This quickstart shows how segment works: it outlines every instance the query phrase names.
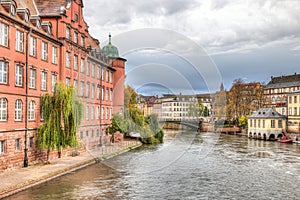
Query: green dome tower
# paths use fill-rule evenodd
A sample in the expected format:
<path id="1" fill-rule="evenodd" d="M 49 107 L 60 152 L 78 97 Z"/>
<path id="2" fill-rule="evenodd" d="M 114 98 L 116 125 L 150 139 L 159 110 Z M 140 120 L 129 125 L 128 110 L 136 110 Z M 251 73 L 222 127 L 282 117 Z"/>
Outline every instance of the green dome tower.
<path id="1" fill-rule="evenodd" d="M 109 32 L 109 41 L 108 45 L 107 45 L 102 48 L 102 53 L 108 57 L 111 58 L 119 58 L 119 53 L 118 48 L 111 44 L 111 35 Z"/>

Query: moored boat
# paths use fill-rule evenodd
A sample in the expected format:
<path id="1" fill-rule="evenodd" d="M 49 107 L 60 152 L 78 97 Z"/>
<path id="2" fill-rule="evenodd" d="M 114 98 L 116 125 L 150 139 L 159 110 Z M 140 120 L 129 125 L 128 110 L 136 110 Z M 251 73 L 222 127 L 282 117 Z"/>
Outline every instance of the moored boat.
<path id="1" fill-rule="evenodd" d="M 278 142 L 283 143 L 293 143 L 293 140 L 291 139 L 287 139 L 285 140 L 277 140 Z"/>

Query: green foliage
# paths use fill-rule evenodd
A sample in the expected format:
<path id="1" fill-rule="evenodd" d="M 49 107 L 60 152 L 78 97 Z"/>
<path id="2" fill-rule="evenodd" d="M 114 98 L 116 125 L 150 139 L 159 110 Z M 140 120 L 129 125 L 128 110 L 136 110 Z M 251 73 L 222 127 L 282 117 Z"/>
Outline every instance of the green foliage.
<path id="1" fill-rule="evenodd" d="M 81 101 L 77 99 L 73 87 L 67 87 L 61 83 L 56 83 L 55 88 L 53 94 L 46 94 L 41 97 L 41 102 L 40 104 L 43 115 L 44 123 L 38 128 L 37 133 L 37 146 L 43 149 L 47 149 L 47 161 L 49 158 L 50 149 L 57 149 L 60 154 L 61 148 L 68 147 L 66 146 L 75 147 L 77 144 L 76 137 L 76 133 L 77 129 L 80 124 L 83 114 L 83 107 Z"/>
<path id="2" fill-rule="evenodd" d="M 242 115 L 238 120 L 238 124 L 240 127 L 247 128 L 248 124 L 248 120 L 247 116 Z"/>
<path id="3" fill-rule="evenodd" d="M 123 134 L 127 132 L 127 125 L 125 121 L 120 114 L 114 114 L 113 116 L 112 123 L 108 128 L 109 133 L 112 134 L 113 134 L 118 131 Z"/>

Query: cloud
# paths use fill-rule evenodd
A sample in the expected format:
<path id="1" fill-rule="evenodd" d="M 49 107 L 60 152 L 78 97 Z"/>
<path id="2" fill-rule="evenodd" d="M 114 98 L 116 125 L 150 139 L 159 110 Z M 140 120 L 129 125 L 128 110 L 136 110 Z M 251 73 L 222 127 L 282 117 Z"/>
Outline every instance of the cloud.
<path id="1" fill-rule="evenodd" d="M 259 78 L 269 80 L 265 78 L 279 73 L 292 74 L 299 68 L 300 32 L 300 0 L 253 0 L 249 1 L 237 0 L 207 0 L 203 1 L 197 0 L 156 0 L 148 1 L 122 0 L 121 4 L 119 0 L 104 1 L 91 0 L 85 1 L 84 16 L 90 27 L 90 33 L 101 41 L 102 46 L 108 38 L 108 33 L 112 31 L 113 41 L 119 48 L 121 54 L 129 53 L 118 44 L 118 35 L 132 35 L 121 40 L 127 40 L 126 47 L 130 49 L 138 44 L 141 39 L 147 39 L 148 46 L 160 44 L 161 49 L 171 49 L 183 55 L 188 55 L 197 58 L 197 54 L 192 55 L 199 47 L 203 47 L 202 53 L 207 53 L 213 58 L 226 81 L 230 81 L 227 85 L 231 84 L 231 80 L 236 78 L 245 77 L 252 81 Z M 146 58 L 151 57 L 157 59 L 157 63 L 165 64 L 163 60 L 170 60 L 169 66 L 176 67 L 176 63 L 172 63 L 166 52 L 160 51 L 161 57 L 155 57 L 157 49 L 139 49 L 141 55 L 128 56 L 127 66 L 136 66 L 149 63 Z M 151 28 L 158 28 L 174 31 L 194 41 L 195 45 L 183 40 L 166 35 L 168 42 L 160 43 L 155 34 L 151 32 Z M 148 28 L 148 32 L 137 35 L 126 34 L 127 32 Z M 204 87 L 191 84 L 193 88 L 201 89 Z M 183 69 L 190 63 L 181 63 Z M 198 78 L 193 78 L 194 83 Z M 189 76 L 190 70 L 186 75 Z"/>

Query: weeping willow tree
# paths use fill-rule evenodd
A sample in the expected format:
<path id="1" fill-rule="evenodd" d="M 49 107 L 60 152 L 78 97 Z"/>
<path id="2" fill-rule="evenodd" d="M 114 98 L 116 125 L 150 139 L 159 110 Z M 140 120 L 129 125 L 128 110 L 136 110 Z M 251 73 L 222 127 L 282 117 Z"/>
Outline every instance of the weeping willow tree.
<path id="1" fill-rule="evenodd" d="M 83 114 L 83 106 L 80 100 L 76 97 L 75 92 L 73 87 L 67 87 L 62 83 L 56 83 L 55 88 L 53 94 L 46 94 L 41 97 L 41 101 L 40 105 L 44 122 L 37 130 L 37 145 L 41 148 L 47 150 L 47 161 L 49 161 L 50 150 L 58 150 L 59 158 L 61 155 L 62 148 L 69 147 L 76 147 L 77 143 L 76 137 L 76 133 L 77 129 L 80 125 Z"/>

